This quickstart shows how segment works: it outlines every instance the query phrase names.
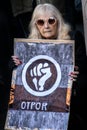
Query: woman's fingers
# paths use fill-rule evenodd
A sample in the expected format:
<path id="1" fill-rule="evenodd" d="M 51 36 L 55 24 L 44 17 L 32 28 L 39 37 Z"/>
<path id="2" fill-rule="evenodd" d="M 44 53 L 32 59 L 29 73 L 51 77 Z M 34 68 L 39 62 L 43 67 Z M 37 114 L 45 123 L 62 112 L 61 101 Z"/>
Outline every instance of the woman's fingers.
<path id="1" fill-rule="evenodd" d="M 19 65 L 23 62 L 17 57 L 17 56 L 12 56 L 13 61 L 17 67 Z"/>
<path id="2" fill-rule="evenodd" d="M 78 77 L 79 71 L 79 67 L 77 66 L 75 66 L 74 69 L 75 70 L 68 75 L 70 76 L 71 80 L 76 81 Z"/>
<path id="3" fill-rule="evenodd" d="M 74 71 L 69 74 L 69 75 L 71 78 L 71 80 L 76 81 L 79 73 L 79 71 Z"/>

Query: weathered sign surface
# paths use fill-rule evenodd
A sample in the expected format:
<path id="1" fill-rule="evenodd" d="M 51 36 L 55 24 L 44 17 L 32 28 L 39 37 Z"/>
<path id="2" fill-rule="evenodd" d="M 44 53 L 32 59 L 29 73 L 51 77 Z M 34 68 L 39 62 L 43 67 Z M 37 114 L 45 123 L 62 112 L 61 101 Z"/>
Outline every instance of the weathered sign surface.
<path id="1" fill-rule="evenodd" d="M 39 40 L 19 39 L 15 39 L 14 46 L 14 54 L 17 55 L 22 62 L 22 64 L 17 67 L 17 68 L 13 70 L 12 79 L 12 84 L 11 86 L 14 90 L 14 95 L 11 95 L 11 98 L 9 104 L 5 127 L 6 130 L 15 128 L 13 129 L 34 130 L 34 129 L 41 130 L 67 130 L 68 126 L 69 115 L 70 105 L 70 99 L 72 86 L 72 82 L 70 79 L 69 74 L 72 70 L 73 72 L 74 64 L 74 41 L 70 40 L 68 41 L 50 40 Z"/>

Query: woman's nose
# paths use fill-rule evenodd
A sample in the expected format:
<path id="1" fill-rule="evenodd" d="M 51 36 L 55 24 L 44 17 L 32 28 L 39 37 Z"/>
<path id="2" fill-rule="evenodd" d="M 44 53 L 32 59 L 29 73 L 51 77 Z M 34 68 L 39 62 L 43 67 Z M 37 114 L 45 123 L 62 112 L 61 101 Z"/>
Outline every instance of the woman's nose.
<path id="1" fill-rule="evenodd" d="M 50 27 L 49 26 L 49 25 L 48 21 L 45 21 L 44 26 L 46 28 Z"/>

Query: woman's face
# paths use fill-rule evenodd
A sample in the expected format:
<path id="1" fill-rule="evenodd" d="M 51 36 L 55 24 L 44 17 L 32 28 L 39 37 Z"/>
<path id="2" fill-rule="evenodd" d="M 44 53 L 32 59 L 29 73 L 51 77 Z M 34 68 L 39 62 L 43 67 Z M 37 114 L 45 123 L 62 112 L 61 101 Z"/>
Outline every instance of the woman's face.
<path id="1" fill-rule="evenodd" d="M 50 15 L 46 14 L 39 16 L 36 22 L 36 25 L 42 37 L 46 39 L 55 39 L 57 37 L 58 33 L 58 22 L 56 18 Z"/>

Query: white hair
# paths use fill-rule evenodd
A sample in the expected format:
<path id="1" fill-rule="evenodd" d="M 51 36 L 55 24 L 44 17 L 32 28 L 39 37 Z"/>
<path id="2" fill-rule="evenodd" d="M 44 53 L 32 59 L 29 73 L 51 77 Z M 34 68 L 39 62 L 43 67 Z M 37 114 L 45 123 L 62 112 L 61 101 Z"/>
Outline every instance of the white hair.
<path id="1" fill-rule="evenodd" d="M 33 13 L 31 21 L 29 25 L 30 35 L 29 33 L 29 38 L 32 39 L 33 38 L 34 39 L 38 39 L 42 38 L 42 37 L 38 29 L 37 30 L 36 24 L 35 24 L 37 19 L 38 19 L 39 16 L 41 16 L 41 14 L 50 14 L 55 17 L 56 17 L 56 18 L 58 21 L 58 32 L 57 39 L 68 40 L 70 39 L 69 33 L 71 29 L 69 24 L 67 24 L 65 23 L 63 18 L 60 12 L 54 5 L 47 3 L 43 4 L 41 4 L 37 5 Z"/>

